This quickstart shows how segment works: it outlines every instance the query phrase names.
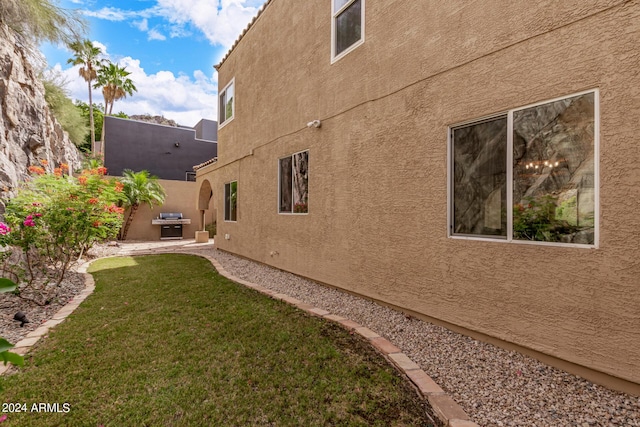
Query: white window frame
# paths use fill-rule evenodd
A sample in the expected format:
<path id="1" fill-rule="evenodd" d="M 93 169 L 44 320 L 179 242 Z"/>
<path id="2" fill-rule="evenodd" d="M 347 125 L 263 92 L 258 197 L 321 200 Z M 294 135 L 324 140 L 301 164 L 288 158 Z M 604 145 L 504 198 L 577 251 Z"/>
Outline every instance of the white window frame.
<path id="1" fill-rule="evenodd" d="M 454 239 L 523 244 L 561 247 L 588 248 L 595 249 L 599 248 L 600 188 L 600 169 L 599 165 L 600 153 L 600 102 L 599 89 L 596 88 L 543 101 L 512 109 L 505 112 L 483 117 L 449 126 L 447 132 L 447 155 L 448 159 L 447 168 L 447 236 Z M 513 207 L 513 166 L 508 166 L 513 164 L 513 116 L 515 112 L 542 105 L 590 93 L 594 94 L 594 198 L 594 244 L 586 244 L 550 242 L 513 239 L 513 212 L 512 208 L 507 208 L 507 238 L 502 237 L 476 236 L 454 234 L 452 231 L 454 222 L 453 201 L 453 141 L 452 137 L 454 129 L 497 118 L 507 116 L 507 135 L 506 160 L 507 164 L 506 173 L 507 186 L 506 191 L 507 199 L 506 206 Z"/>
<path id="2" fill-rule="evenodd" d="M 295 204 L 292 199 L 292 212 L 284 212 L 280 210 L 280 204 L 282 192 L 281 183 L 281 179 L 280 172 L 281 174 L 280 162 L 282 159 L 291 158 L 297 154 L 303 153 L 305 152 L 309 153 L 309 149 L 298 151 L 287 156 L 283 156 L 278 158 L 277 165 L 278 189 L 277 201 L 276 208 L 279 215 L 309 215 L 309 207 L 307 202 L 307 212 L 294 212 L 294 208 Z M 291 193 L 293 196 L 293 174 L 292 177 L 292 186 Z"/>
<path id="3" fill-rule="evenodd" d="M 342 7 L 335 11 L 335 0 L 330 0 L 331 2 L 332 17 L 331 24 L 331 62 L 332 64 L 341 59 L 345 56 L 364 43 L 365 39 L 365 10 L 366 0 L 348 0 Z M 337 39 L 336 34 L 337 29 L 336 24 L 337 17 L 345 10 L 357 1 L 361 1 L 361 35 L 360 40 L 356 42 L 336 56 L 336 43 Z"/>
<path id="4" fill-rule="evenodd" d="M 225 126 L 234 119 L 235 115 L 236 94 L 235 83 L 235 76 L 227 84 L 223 89 L 224 90 L 219 91 L 217 102 L 218 102 L 218 130 Z M 221 116 L 222 112 L 220 108 L 220 100 L 223 95 L 226 95 L 227 90 L 233 85 L 233 94 L 232 113 L 230 118 L 228 117 L 225 118 L 224 122 L 221 122 Z"/>
<path id="5" fill-rule="evenodd" d="M 227 185 L 229 185 L 229 192 L 231 189 L 231 184 L 235 182 L 236 184 L 236 192 L 238 187 L 238 182 L 237 180 L 234 180 L 227 182 L 224 184 L 223 195 L 224 198 L 223 203 L 224 208 L 222 209 L 224 210 L 223 214 L 224 222 L 237 222 L 238 218 L 238 203 L 237 194 L 236 197 L 236 204 L 235 202 L 236 210 L 236 218 L 235 220 L 229 219 L 227 219 L 227 214 L 229 214 L 228 217 L 231 218 L 231 212 L 227 212 L 227 202 L 226 204 L 227 196 Z"/>

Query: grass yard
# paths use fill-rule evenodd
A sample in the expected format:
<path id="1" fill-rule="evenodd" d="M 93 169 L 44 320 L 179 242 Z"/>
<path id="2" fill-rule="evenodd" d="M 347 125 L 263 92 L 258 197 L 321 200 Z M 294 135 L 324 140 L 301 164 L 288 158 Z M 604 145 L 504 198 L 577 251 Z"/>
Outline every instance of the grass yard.
<path id="1" fill-rule="evenodd" d="M 26 404 L 27 413 L 10 413 L 2 426 L 316 426 L 400 426 L 429 425 L 423 402 L 407 382 L 359 336 L 351 334 L 333 323 L 312 317 L 285 303 L 271 299 L 220 276 L 207 260 L 195 256 L 173 254 L 103 259 L 93 263 L 90 270 L 96 281 L 96 291 L 70 316 L 35 346 L 26 358 L 26 366 L 0 381 L 4 403 Z M 31 412 L 34 403 L 58 403 L 60 412 Z"/>

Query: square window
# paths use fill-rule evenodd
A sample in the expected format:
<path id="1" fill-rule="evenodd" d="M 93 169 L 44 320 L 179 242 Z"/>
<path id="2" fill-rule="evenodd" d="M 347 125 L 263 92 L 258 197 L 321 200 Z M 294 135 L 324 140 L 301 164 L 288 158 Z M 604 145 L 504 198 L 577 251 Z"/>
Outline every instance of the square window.
<path id="1" fill-rule="evenodd" d="M 279 159 L 279 213 L 294 213 L 299 214 L 308 213 L 308 169 L 309 151 L 304 151 Z"/>
<path id="2" fill-rule="evenodd" d="M 224 191 L 225 204 L 224 207 L 224 221 L 237 221 L 237 181 L 232 181 L 232 182 L 225 184 Z"/>
<path id="3" fill-rule="evenodd" d="M 232 79 L 230 83 L 219 93 L 219 106 L 218 110 L 219 114 L 219 123 L 218 121 L 220 127 L 228 122 L 233 119 L 234 115 L 235 108 L 234 93 L 234 86 L 235 79 Z"/>
<path id="4" fill-rule="evenodd" d="M 364 4 L 365 0 L 333 0 L 332 6 L 333 10 L 332 19 L 332 61 L 335 61 L 361 44 L 364 40 Z"/>
<path id="5" fill-rule="evenodd" d="M 512 241 L 549 242 L 553 243 L 596 246 L 597 242 L 597 98 L 597 92 L 592 91 L 557 100 L 512 110 L 505 115 L 454 127 L 450 131 L 450 236 L 495 238 Z"/>

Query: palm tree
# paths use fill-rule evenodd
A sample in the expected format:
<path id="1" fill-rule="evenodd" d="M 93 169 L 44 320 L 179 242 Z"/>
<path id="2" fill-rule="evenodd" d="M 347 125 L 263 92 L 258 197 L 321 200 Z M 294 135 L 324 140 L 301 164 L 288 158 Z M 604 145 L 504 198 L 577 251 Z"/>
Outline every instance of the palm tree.
<path id="1" fill-rule="evenodd" d="M 97 73 L 97 81 L 93 87 L 96 89 L 101 87 L 105 102 L 105 114 L 111 115 L 115 101 L 121 99 L 126 98 L 127 94 L 132 95 L 137 89 L 133 83 L 128 77 L 131 73 L 126 71 L 126 67 L 122 67 L 109 61 L 101 65 Z M 103 125 L 101 137 L 101 152 L 104 152 L 104 135 L 105 129 Z"/>
<path id="2" fill-rule="evenodd" d="M 112 113 L 114 102 L 120 99 L 126 98 L 127 94 L 131 96 L 137 89 L 133 83 L 128 77 L 131 73 L 126 71 L 126 67 L 122 67 L 109 61 L 107 64 L 103 64 L 98 70 L 97 81 L 93 88 L 102 87 L 102 91 L 105 101 L 105 110 L 110 116 Z"/>
<path id="3" fill-rule="evenodd" d="M 124 206 L 129 212 L 127 219 L 121 233 L 121 239 L 125 240 L 134 217 L 141 204 L 149 204 L 152 208 L 154 204 L 160 205 L 164 202 L 166 194 L 164 188 L 160 185 L 156 176 L 152 176 L 146 169 L 139 172 L 134 172 L 129 169 L 125 169 L 121 181 L 123 185 Z"/>
<path id="4" fill-rule="evenodd" d="M 69 44 L 69 48 L 73 51 L 75 57 L 68 59 L 67 63 L 74 65 L 80 65 L 79 74 L 88 84 L 91 142 L 92 150 L 96 155 L 95 142 L 95 129 L 93 112 L 92 91 L 91 82 L 97 79 L 97 70 L 102 62 L 99 57 L 102 53 L 101 49 L 97 47 L 88 39 L 83 41 L 76 41 Z"/>

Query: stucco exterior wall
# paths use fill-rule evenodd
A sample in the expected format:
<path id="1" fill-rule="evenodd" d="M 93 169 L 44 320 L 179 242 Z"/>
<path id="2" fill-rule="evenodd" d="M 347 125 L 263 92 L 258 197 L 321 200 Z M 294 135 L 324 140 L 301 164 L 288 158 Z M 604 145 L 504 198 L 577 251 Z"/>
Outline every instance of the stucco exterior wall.
<path id="1" fill-rule="evenodd" d="M 183 238 L 188 239 L 193 239 L 196 231 L 202 230 L 201 221 L 201 212 L 197 207 L 196 202 L 198 195 L 198 185 L 194 182 L 167 180 L 159 180 L 166 193 L 165 203 L 161 206 L 155 206 L 151 208 L 147 205 L 142 205 L 136 213 L 127 236 L 127 240 L 134 240 L 151 241 L 160 240 L 160 225 L 152 225 L 152 220 L 158 217 L 161 212 L 182 212 L 184 218 L 190 218 L 192 223 L 183 225 Z M 206 212 L 206 222 L 211 223 L 214 208 L 212 199 Z"/>
<path id="2" fill-rule="evenodd" d="M 198 181 L 210 180 L 220 220 L 223 216 L 223 183 L 238 180 L 238 222 L 218 221 L 217 247 L 432 318 L 621 379 L 640 390 L 640 228 L 637 211 L 640 198 L 640 151 L 635 120 L 640 112 L 640 53 L 640 4 L 636 1 L 514 1 L 507 8 L 498 0 L 478 2 L 455 0 L 444 2 L 402 1 L 366 2 L 365 43 L 332 65 L 330 59 L 331 1 L 304 2 L 273 0 L 220 66 L 220 88 L 235 77 L 235 118 L 219 130 L 218 162 L 198 171 Z M 594 88 L 600 93 L 600 220 L 598 248 L 592 249 L 452 239 L 447 235 L 447 133 L 450 125 Z M 309 213 L 305 215 L 278 215 L 278 158 L 309 149 Z M 322 128 L 308 129 L 307 121 L 322 119 Z"/>

